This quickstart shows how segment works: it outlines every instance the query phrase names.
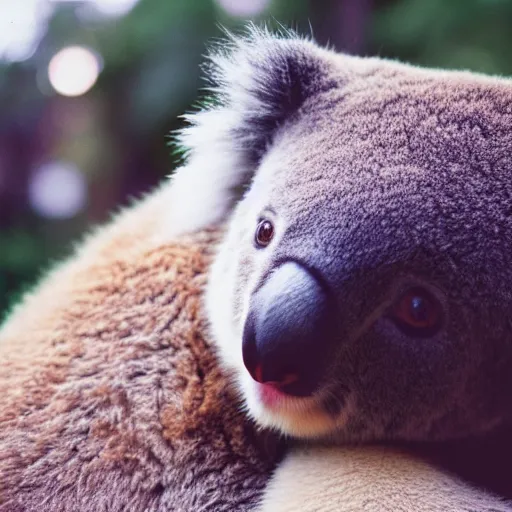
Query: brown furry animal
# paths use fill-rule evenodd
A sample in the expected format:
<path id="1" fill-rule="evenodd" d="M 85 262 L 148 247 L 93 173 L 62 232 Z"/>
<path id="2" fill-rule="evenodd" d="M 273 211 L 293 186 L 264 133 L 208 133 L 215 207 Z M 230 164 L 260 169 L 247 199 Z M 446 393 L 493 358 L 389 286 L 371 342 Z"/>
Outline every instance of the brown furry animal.
<path id="1" fill-rule="evenodd" d="M 55 270 L 32 295 L 26 297 L 0 332 L 0 512 L 110 511 L 151 512 L 209 511 L 315 512 L 374 511 L 379 512 L 436 511 L 511 511 L 512 507 L 413 456 L 383 448 L 293 448 L 266 486 L 282 450 L 273 435 L 255 434 L 253 426 L 240 413 L 236 397 L 229 390 L 229 382 L 221 371 L 205 330 L 201 299 L 212 250 L 222 231 L 206 230 L 172 243 L 162 243 L 160 219 L 168 207 L 167 191 L 163 189 L 115 219 L 112 225 L 92 235 L 70 262 Z"/>
<path id="2" fill-rule="evenodd" d="M 227 373 L 233 371 L 250 414 L 261 424 L 298 436 L 337 442 L 351 440 L 437 441 L 494 434 L 498 427 L 510 428 L 511 365 L 511 245 L 510 196 L 512 93 L 510 82 L 468 74 L 420 70 L 396 63 L 336 55 L 301 39 L 281 40 L 255 30 L 249 39 L 235 40 L 232 54 L 215 57 L 219 101 L 193 118 L 194 125 L 181 139 L 192 149 L 188 164 L 163 188 L 92 236 L 69 262 L 52 273 L 32 295 L 27 297 L 0 331 L 0 511 L 112 511 L 251 510 L 261 501 L 264 512 L 371 510 L 389 512 L 413 510 L 510 511 L 512 506 L 471 485 L 417 453 L 380 448 L 291 448 L 284 462 L 279 465 L 280 445 L 274 434 L 256 434 L 230 390 Z M 202 311 L 202 298 L 212 250 L 220 245 L 208 283 L 206 316 Z M 220 366 L 207 327 L 207 316 L 220 351 Z M 215 230 L 229 216 L 228 232 Z"/>
<path id="3" fill-rule="evenodd" d="M 247 511 L 256 503 L 278 458 L 277 444 L 269 436 L 259 435 L 241 413 L 205 335 L 201 301 L 211 250 L 219 235 L 211 230 L 170 245 L 156 245 L 152 241 L 157 223 L 166 210 L 165 196 L 161 193 L 118 217 L 112 226 L 92 236 L 70 262 L 55 271 L 14 313 L 0 333 L 0 508 L 1 512 L 46 511 Z"/>

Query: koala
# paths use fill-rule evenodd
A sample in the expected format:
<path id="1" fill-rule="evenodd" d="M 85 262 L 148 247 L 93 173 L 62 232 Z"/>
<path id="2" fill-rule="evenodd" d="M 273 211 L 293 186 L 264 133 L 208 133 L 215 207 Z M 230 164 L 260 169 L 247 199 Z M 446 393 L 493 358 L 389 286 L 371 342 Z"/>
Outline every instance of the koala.
<path id="1" fill-rule="evenodd" d="M 458 72 L 424 70 L 390 61 L 342 56 L 292 34 L 280 38 L 252 26 L 247 37 L 232 37 L 230 46 L 214 52 L 208 69 L 214 97 L 201 111 L 186 116 L 190 124 L 177 138 L 188 151 L 187 162 L 162 186 L 91 234 L 68 261 L 57 267 L 14 309 L 0 331 L 0 512 L 100 510 L 121 511 L 304 512 L 512 511 L 507 495 L 509 469 L 481 456 L 490 447 L 510 461 L 510 401 L 512 212 L 507 174 L 511 167 L 512 83 L 508 80 Z M 450 464 L 458 458 L 470 468 L 482 469 L 488 478 L 483 480 Z"/>
<path id="2" fill-rule="evenodd" d="M 182 214 L 184 230 L 228 218 L 225 236 L 213 264 L 206 293 L 206 305 L 212 334 L 225 367 L 234 375 L 249 415 L 260 425 L 296 438 L 349 442 L 380 441 L 442 441 L 479 436 L 510 426 L 512 387 L 512 129 L 512 81 L 467 72 L 428 70 L 388 60 L 341 55 L 295 36 L 276 37 L 252 27 L 249 37 L 232 39 L 230 48 L 214 52 L 210 69 L 216 101 L 201 112 L 188 116 L 190 124 L 178 138 L 189 151 L 189 162 L 175 178 L 172 215 Z M 189 207 L 183 201 L 195 190 L 201 197 Z"/>

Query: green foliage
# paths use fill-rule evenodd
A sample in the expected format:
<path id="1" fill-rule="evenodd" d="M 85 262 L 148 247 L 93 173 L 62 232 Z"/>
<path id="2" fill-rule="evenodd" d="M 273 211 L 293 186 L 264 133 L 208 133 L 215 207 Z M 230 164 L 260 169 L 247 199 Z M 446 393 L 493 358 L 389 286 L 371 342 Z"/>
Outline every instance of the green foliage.
<path id="1" fill-rule="evenodd" d="M 372 41 L 377 52 L 428 66 L 464 69 L 494 74 L 512 75 L 512 61 L 510 57 L 510 49 L 512 45 L 512 0 L 399 0 L 376 12 L 372 29 Z"/>
<path id="2" fill-rule="evenodd" d="M 0 234 L 0 322 L 2 319 L 2 310 L 6 311 L 11 308 L 25 290 L 35 279 L 39 268 L 46 262 L 48 255 L 46 250 L 40 239 L 33 234 L 26 231 L 18 230 Z"/>
<path id="3" fill-rule="evenodd" d="M 105 60 L 104 81 L 115 79 L 115 75 L 123 74 L 127 91 L 125 105 L 129 122 L 146 135 L 152 130 L 165 124 L 166 120 L 182 113 L 194 101 L 202 84 L 200 78 L 200 65 L 204 58 L 208 44 L 222 36 L 222 27 L 238 30 L 248 21 L 229 17 L 211 0 L 178 1 L 162 0 L 141 0 L 130 14 L 113 26 L 107 25 L 96 33 L 98 48 Z M 292 25 L 304 25 L 308 13 L 306 0 L 274 0 L 265 16 L 258 20 L 272 26 L 279 26 L 277 19 Z M 103 84 L 108 88 L 108 83 Z"/>

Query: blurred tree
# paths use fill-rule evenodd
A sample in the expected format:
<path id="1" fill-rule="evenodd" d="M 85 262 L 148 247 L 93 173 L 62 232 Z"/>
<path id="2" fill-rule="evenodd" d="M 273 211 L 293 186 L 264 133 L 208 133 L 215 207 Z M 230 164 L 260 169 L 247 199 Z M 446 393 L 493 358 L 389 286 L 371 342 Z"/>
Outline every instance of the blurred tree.
<path id="1" fill-rule="evenodd" d="M 191 109 L 203 85 L 200 70 L 208 42 L 222 34 L 219 24 L 235 31 L 248 21 L 246 13 L 251 12 L 255 23 L 265 22 L 274 28 L 281 23 L 344 51 L 398 58 L 421 65 L 469 69 L 491 73 L 512 75 L 512 61 L 509 56 L 512 40 L 512 0 L 140 0 L 128 14 L 120 18 L 101 16 L 87 0 L 51 2 L 53 10 L 35 53 L 23 62 L 0 62 L 0 289 L 0 312 L 53 261 L 69 253 L 71 244 L 90 223 L 106 220 L 109 211 L 132 196 L 139 196 L 172 171 L 177 162 L 170 156 L 166 136 L 181 125 L 180 114 Z M 86 185 L 86 208 L 67 218 L 48 217 L 35 210 L 30 198 L 31 183 L 42 165 L 60 162 L 79 170 Z M 89 47 L 101 57 L 103 69 L 95 86 L 84 96 L 72 98 L 57 95 L 48 81 L 48 63 L 62 47 L 78 44 Z"/>
<path id="2" fill-rule="evenodd" d="M 373 46 L 376 53 L 405 60 L 422 65 L 446 68 L 468 69 L 493 74 L 512 75 L 512 61 L 509 56 L 512 45 L 512 0 L 398 0 L 393 2 L 388 2 L 374 13 L 372 29 L 370 33 Z"/>
<path id="3" fill-rule="evenodd" d="M 126 16 L 117 19 L 100 16 L 87 1 L 61 1 L 57 2 L 36 51 L 28 60 L 18 63 L 0 63 L 0 105 L 2 112 L 0 123 L 0 314 L 48 265 L 69 253 L 72 240 L 76 239 L 88 224 L 105 220 L 111 210 L 132 196 L 139 196 L 172 171 L 175 162 L 170 156 L 166 138 L 169 133 L 182 125 L 179 115 L 190 109 L 202 85 L 199 66 L 203 59 L 208 41 L 222 34 L 219 24 L 235 30 L 248 20 L 236 16 L 226 6 L 239 6 L 244 2 L 250 7 L 251 0 L 237 0 L 238 4 L 209 0 L 140 0 Z M 45 217 L 33 209 L 29 196 L 30 186 L 40 166 L 54 162 L 70 162 L 82 172 L 88 188 L 87 209 L 67 219 Z M 71 45 L 82 45 L 93 49 L 102 59 L 103 70 L 95 87 L 83 97 L 69 98 L 57 95 L 48 81 L 48 63 L 61 48 Z M 276 20 L 301 30 L 308 26 L 308 0 L 274 0 L 259 14 L 255 13 L 255 21 L 277 25 Z"/>

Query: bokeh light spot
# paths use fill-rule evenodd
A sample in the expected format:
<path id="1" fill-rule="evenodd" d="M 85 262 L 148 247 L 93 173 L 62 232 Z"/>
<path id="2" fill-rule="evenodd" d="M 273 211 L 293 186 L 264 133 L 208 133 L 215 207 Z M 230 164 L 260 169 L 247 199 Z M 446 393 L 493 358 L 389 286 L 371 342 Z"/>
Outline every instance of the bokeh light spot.
<path id="1" fill-rule="evenodd" d="M 219 6 L 229 15 L 235 17 L 252 17 L 261 14 L 268 6 L 271 0 L 216 0 Z"/>
<path id="2" fill-rule="evenodd" d="M 114 16 L 122 16 L 128 13 L 138 2 L 138 0 L 93 0 L 93 2 L 96 6 L 98 10 L 107 15 Z"/>
<path id="3" fill-rule="evenodd" d="M 22 61 L 30 58 L 34 53 L 41 39 L 45 32 L 47 21 L 52 12 L 52 7 L 48 2 L 41 0 L 25 0 L 21 1 L 9 0 L 0 0 L 0 59 L 8 61 Z"/>
<path id="4" fill-rule="evenodd" d="M 53 88 L 60 94 L 66 96 L 78 96 L 86 93 L 95 84 L 100 72 L 100 61 L 97 55 L 91 50 L 85 47 L 75 46 L 71 46 L 63 49 L 53 56 L 49 64 L 48 71 L 49 80 Z"/>
<path id="5" fill-rule="evenodd" d="M 55 161 L 40 166 L 32 175 L 29 184 L 28 193 L 31 206 L 36 213 L 46 218 L 61 219 L 70 218 L 76 215 L 85 207 L 87 200 L 87 185 L 85 177 L 74 163 Z"/>

